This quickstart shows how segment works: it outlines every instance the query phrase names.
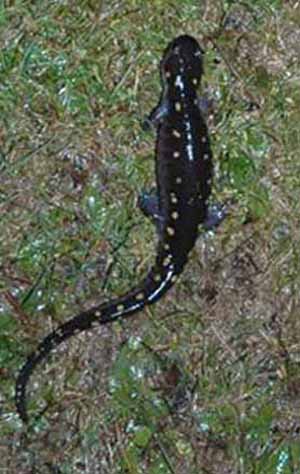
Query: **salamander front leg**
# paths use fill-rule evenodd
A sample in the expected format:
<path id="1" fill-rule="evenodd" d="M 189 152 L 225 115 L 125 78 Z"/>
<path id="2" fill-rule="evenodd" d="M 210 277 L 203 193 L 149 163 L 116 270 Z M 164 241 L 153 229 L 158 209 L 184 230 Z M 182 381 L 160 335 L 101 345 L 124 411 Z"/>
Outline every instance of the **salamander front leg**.
<path id="1" fill-rule="evenodd" d="M 211 205 L 208 209 L 206 218 L 203 224 L 204 229 L 208 231 L 208 230 L 212 230 L 220 225 L 225 218 L 227 214 L 225 205 L 218 203 Z"/>
<path id="2" fill-rule="evenodd" d="M 144 119 L 144 121 L 142 125 L 143 130 L 155 129 L 157 128 L 159 124 L 167 114 L 169 109 L 167 101 L 163 99 L 159 104 L 158 106 L 154 108 L 148 116 Z"/>
<path id="3" fill-rule="evenodd" d="M 215 107 L 214 106 L 214 100 L 205 96 L 198 96 L 197 99 L 197 104 L 201 114 L 205 120 L 206 121 L 207 121 L 210 114 L 213 113 Z"/>

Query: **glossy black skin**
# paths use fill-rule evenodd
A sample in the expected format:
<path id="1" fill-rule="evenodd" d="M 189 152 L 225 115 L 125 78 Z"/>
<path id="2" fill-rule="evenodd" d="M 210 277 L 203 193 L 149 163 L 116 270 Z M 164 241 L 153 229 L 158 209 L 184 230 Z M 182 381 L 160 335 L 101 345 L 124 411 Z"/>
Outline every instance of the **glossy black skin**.
<path id="1" fill-rule="evenodd" d="M 28 422 L 26 406 L 26 385 L 35 367 L 63 341 L 74 335 L 100 324 L 105 324 L 136 313 L 144 307 L 157 301 L 175 282 L 177 275 L 181 273 L 188 258 L 188 254 L 193 247 L 198 234 L 198 226 L 205 223 L 207 219 L 207 201 L 211 191 L 212 163 L 207 128 L 202 117 L 196 92 L 202 73 L 202 52 L 197 42 L 191 36 L 180 36 L 170 43 L 164 54 L 161 64 L 163 91 L 160 103 L 151 114 L 149 120 L 157 127 L 156 162 L 157 198 L 145 195 L 141 199 L 141 206 L 146 214 L 151 214 L 157 226 L 159 238 L 155 263 L 145 279 L 135 288 L 123 296 L 97 306 L 76 316 L 48 335 L 39 345 L 36 351 L 31 354 L 19 373 L 16 384 L 16 407 L 23 421 Z M 217 209 L 216 215 L 209 224 L 217 224 L 223 217 Z"/>

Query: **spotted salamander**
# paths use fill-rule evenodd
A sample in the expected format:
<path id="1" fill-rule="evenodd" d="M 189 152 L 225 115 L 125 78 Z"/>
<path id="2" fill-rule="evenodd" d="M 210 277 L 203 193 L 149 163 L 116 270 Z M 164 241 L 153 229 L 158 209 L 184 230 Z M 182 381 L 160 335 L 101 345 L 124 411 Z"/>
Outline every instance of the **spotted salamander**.
<path id="1" fill-rule="evenodd" d="M 26 406 L 26 385 L 35 367 L 62 342 L 74 335 L 99 325 L 109 323 L 121 318 L 127 317 L 141 310 L 147 305 L 153 304 L 169 290 L 185 266 L 190 251 L 193 247 L 197 238 L 199 225 L 210 226 L 217 225 L 223 218 L 222 211 L 218 210 L 209 217 L 208 201 L 211 191 L 213 169 L 211 152 L 207 128 L 200 109 L 197 91 L 203 72 L 203 52 L 195 39 L 187 35 L 183 35 L 176 38 L 168 45 L 161 62 L 162 95 L 159 104 L 150 114 L 149 122 L 157 128 L 156 153 L 156 170 L 157 192 L 155 197 L 152 193 L 142 195 L 139 202 L 143 212 L 154 220 L 158 231 L 158 240 L 156 261 L 148 274 L 139 285 L 124 295 L 80 313 L 50 333 L 29 357 L 19 373 L 16 384 L 16 405 L 18 413 L 24 422 L 29 421 Z"/>

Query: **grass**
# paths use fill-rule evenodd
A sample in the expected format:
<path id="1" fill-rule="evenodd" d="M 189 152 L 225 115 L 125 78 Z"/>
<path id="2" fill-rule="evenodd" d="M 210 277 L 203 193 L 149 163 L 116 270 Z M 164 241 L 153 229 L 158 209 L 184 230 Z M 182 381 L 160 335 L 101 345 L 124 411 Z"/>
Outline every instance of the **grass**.
<path id="1" fill-rule="evenodd" d="M 206 2 L 168 0 L 115 2 L 19 2 L 0 2 L 0 243 L 0 278 L 1 470 L 9 472 L 83 472 L 141 473 L 292 474 L 300 471 L 299 414 L 300 369 L 299 364 L 299 194 L 299 52 L 300 18 L 298 2 L 264 1 L 220 1 Z M 217 233 L 201 237 L 179 282 L 165 299 L 133 318 L 72 339 L 39 369 L 30 382 L 29 405 L 32 423 L 26 432 L 16 415 L 13 398 L 16 373 L 30 351 L 53 328 L 86 307 L 127 291 L 144 275 L 155 257 L 154 230 L 135 208 L 138 192 L 153 185 L 154 136 L 141 130 L 142 118 L 156 105 L 160 91 L 158 64 L 168 40 L 183 32 L 195 35 L 206 51 L 203 91 L 215 102 L 209 121 L 215 160 L 215 198 L 229 203 L 229 216 Z M 43 417 L 34 417 L 47 406 Z"/>

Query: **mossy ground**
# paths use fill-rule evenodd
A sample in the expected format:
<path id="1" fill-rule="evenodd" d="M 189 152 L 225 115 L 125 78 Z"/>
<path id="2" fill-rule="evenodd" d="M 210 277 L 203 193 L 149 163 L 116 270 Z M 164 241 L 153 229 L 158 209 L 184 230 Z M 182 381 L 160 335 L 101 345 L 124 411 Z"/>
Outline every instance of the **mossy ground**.
<path id="1" fill-rule="evenodd" d="M 300 111 L 299 75 L 300 49 L 300 5 L 298 1 L 195 1 L 45 1 L 18 1 L 0 1 L 0 292 L 0 370 L 1 380 L 0 471 L 30 473 L 138 473 L 289 474 L 300 472 L 300 280 L 299 263 L 300 194 L 299 135 Z M 154 229 L 135 207 L 139 191 L 153 186 L 154 135 L 141 130 L 141 121 L 157 102 L 160 91 L 158 66 L 161 54 L 169 40 L 182 32 L 194 35 L 206 51 L 202 92 L 214 101 L 209 121 L 215 160 L 215 199 L 228 203 L 229 216 L 215 234 L 200 237 L 181 280 L 162 301 L 133 318 L 71 339 L 31 378 L 29 404 L 32 423 L 26 432 L 14 411 L 14 384 L 18 369 L 38 341 L 61 322 L 91 305 L 128 290 L 144 275 L 155 258 Z M 44 416 L 35 418 L 47 406 Z"/>

